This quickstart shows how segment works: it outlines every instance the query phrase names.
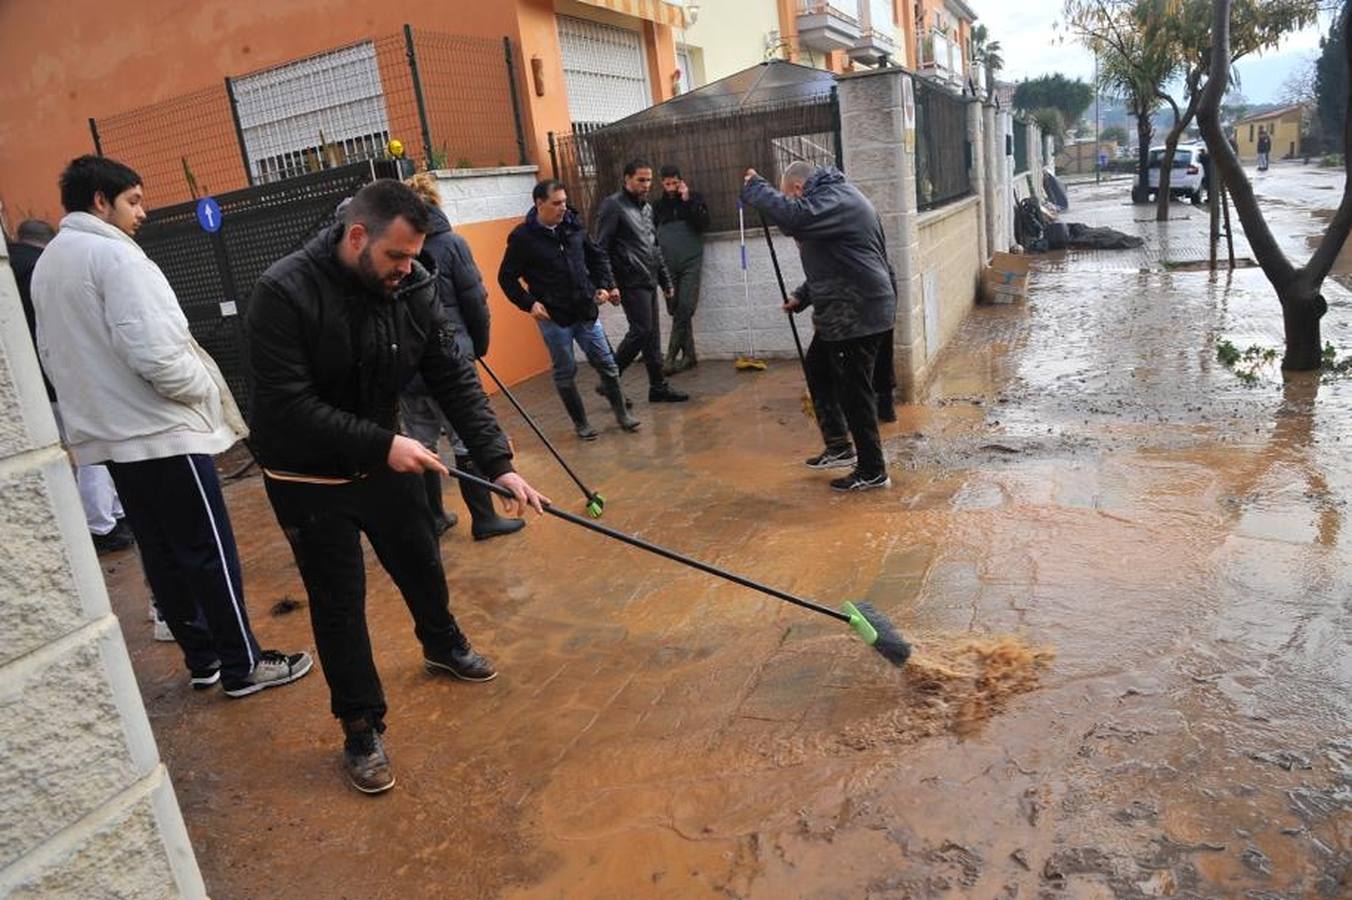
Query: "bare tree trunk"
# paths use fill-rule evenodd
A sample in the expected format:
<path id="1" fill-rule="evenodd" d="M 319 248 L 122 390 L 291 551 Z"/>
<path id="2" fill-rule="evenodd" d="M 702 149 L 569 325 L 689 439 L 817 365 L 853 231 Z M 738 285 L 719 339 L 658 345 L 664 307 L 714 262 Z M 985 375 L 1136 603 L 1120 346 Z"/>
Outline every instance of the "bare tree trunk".
<path id="1" fill-rule="evenodd" d="M 1230 73 L 1230 17 L 1232 0 L 1213 0 L 1211 67 L 1198 111 L 1198 122 L 1219 178 L 1235 201 L 1235 207 L 1254 254 L 1282 304 L 1286 349 L 1282 365 L 1287 371 L 1315 370 L 1323 365 L 1320 322 L 1328 308 L 1320 289 L 1352 227 L 1352 177 L 1345 179 L 1342 201 L 1313 255 L 1304 267 L 1295 268 L 1285 255 L 1262 214 L 1253 189 L 1234 150 L 1222 130 L 1219 119 L 1220 104 Z M 1345 36 L 1352 37 L 1352 17 L 1342 22 Z M 1348 59 L 1352 62 L 1352 42 L 1347 42 Z M 1352 133 L 1352 114 L 1346 127 Z M 1351 156 L 1344 165 L 1352 165 Z M 1352 95 L 1348 105 L 1352 111 Z"/>
<path id="2" fill-rule="evenodd" d="M 1157 197 L 1156 221 L 1168 221 L 1170 211 L 1172 170 L 1178 142 L 1182 129 L 1176 124 L 1166 138 L 1165 150 L 1160 163 L 1158 180 Z"/>
<path id="3" fill-rule="evenodd" d="M 1133 188 L 1132 197 L 1133 203 L 1143 204 L 1149 201 L 1148 167 L 1149 159 L 1149 143 L 1153 131 L 1149 112 L 1137 113 L 1138 149 L 1138 174 L 1137 185 Z"/>

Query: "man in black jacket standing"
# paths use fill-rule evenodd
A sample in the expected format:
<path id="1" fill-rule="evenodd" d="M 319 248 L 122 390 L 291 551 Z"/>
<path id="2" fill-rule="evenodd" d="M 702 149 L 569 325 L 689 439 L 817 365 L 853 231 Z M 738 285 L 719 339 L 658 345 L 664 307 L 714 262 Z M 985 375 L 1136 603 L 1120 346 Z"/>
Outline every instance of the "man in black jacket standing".
<path id="1" fill-rule="evenodd" d="M 534 318 L 550 355 L 555 386 L 579 437 L 590 442 L 599 436 L 590 424 L 575 380 L 577 368 L 572 345 L 578 344 L 601 379 L 600 391 L 608 398 L 618 422 L 625 431 L 634 431 L 642 424 L 628 413 L 620 386 L 617 367 L 599 318 L 598 302 L 606 302 L 615 283 L 606 256 L 588 236 L 579 216 L 568 207 L 566 186 L 555 179 L 538 182 L 532 192 L 534 206 L 510 234 L 498 275 L 499 286 L 513 303 Z"/>
<path id="2" fill-rule="evenodd" d="M 667 305 L 673 319 L 664 372 L 674 374 L 693 368 L 697 363 L 693 332 L 693 319 L 698 305 L 703 251 L 703 234 L 710 226 L 710 213 L 701 195 L 689 189 L 678 167 L 668 164 L 661 168 L 662 196 L 654 206 L 654 217 L 660 249 L 674 281 L 674 295 L 668 297 Z"/>
<path id="3" fill-rule="evenodd" d="M 880 219 L 870 202 L 833 167 L 817 167 L 799 160 L 785 169 L 779 192 L 752 169 L 746 175 L 741 201 L 758 210 L 798 243 L 806 280 L 784 306 L 790 313 L 813 307 L 814 336 L 806 356 L 816 414 L 826 446 L 824 452 L 805 461 L 810 468 L 854 467 L 850 475 L 831 481 L 831 488 L 844 493 L 890 487 L 879 433 L 875 370 L 882 343 L 890 337 L 896 310 L 896 297 Z"/>
<path id="4" fill-rule="evenodd" d="M 509 514 L 548 503 L 512 469 L 512 454 L 482 389 L 473 363 L 460 349 L 437 297 L 434 276 L 418 260 L 429 225 L 426 207 L 413 191 L 398 181 L 380 180 L 361 189 L 344 210 L 343 220 L 269 268 L 258 281 L 248 313 L 249 358 L 252 377 L 252 448 L 265 474 L 265 488 L 305 583 L 316 644 L 331 694 L 331 710 L 345 729 L 344 765 L 352 784 L 365 793 L 379 793 L 395 784 L 380 736 L 387 708 L 374 663 L 365 616 L 365 572 L 360 536 L 363 532 L 410 607 L 427 668 L 474 682 L 497 676 L 488 660 L 473 650 L 451 613 L 445 574 L 420 475 L 427 470 L 447 472 L 438 457 L 414 439 L 398 434 L 398 393 L 415 372 L 420 374 L 481 472 L 514 495 Z"/>
<path id="5" fill-rule="evenodd" d="M 624 184 L 621 190 L 603 200 L 597 212 L 597 241 L 610 260 L 629 327 L 628 332 L 615 352 L 615 360 L 621 374 L 641 353 L 649 380 L 649 402 L 679 402 L 688 400 L 688 396 L 671 388 L 665 379 L 661 352 L 660 321 L 656 292 L 660 288 L 668 298 L 674 296 L 674 287 L 657 242 L 652 209 L 647 199 L 653 180 L 653 170 L 648 161 L 637 159 L 626 164 L 623 171 Z"/>

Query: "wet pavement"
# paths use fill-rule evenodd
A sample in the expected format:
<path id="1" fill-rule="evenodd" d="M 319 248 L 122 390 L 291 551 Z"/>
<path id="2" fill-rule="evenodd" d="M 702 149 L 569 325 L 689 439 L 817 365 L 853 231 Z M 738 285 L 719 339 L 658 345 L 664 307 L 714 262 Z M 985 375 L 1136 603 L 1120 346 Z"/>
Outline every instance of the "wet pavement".
<path id="1" fill-rule="evenodd" d="M 1206 213 L 1178 204 L 1181 219 L 1160 227 L 1115 184 L 1074 187 L 1069 219 L 1143 234 L 1142 251 L 1056 254 L 1039 261 L 1026 305 L 976 308 L 939 363 L 928 397 L 884 430 L 895 485 L 890 491 L 838 498 L 799 461 L 817 449 L 793 362 L 748 375 L 712 360 L 678 381 L 698 398 L 686 407 L 635 406 L 645 428 L 627 436 L 610 423 L 594 445 L 572 440 L 546 377 L 523 386 L 521 396 L 607 501 L 605 522 L 829 604 L 864 597 L 891 616 L 918 648 L 908 668 L 897 671 L 835 623 L 548 519 L 513 537 L 475 545 L 462 522 L 443 542 L 457 615 L 503 674 L 489 685 L 455 683 L 426 674 L 398 593 L 372 561 L 368 619 L 391 707 L 387 742 L 400 784 L 386 796 L 367 799 L 344 785 L 322 675 L 239 702 L 190 691 L 175 648 L 150 641 L 145 590 L 129 554 L 104 559 L 147 706 L 214 898 L 552 897 L 1075 898 L 1352 896 L 1352 552 L 1344 525 L 1352 459 L 1352 384 L 1262 372 L 1251 387 L 1215 361 L 1215 341 L 1278 346 L 1281 312 L 1260 271 L 1182 272 L 1165 264 L 1206 258 Z M 312 646 L 305 611 L 270 615 L 274 603 L 304 593 L 256 476 L 227 488 L 256 628 L 266 646 Z M 1283 243 L 1302 255 L 1340 195 L 1341 173 L 1277 164 L 1258 184 Z M 573 511 L 582 500 L 502 402 L 524 473 Z M 1329 283 L 1325 338 L 1352 353 L 1348 289 Z"/>

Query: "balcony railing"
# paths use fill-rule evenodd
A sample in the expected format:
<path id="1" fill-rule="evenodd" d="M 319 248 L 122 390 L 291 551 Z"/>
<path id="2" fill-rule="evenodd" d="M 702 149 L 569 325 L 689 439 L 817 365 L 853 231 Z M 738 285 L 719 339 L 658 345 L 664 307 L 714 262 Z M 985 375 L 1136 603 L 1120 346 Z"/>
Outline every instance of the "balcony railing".
<path id="1" fill-rule="evenodd" d="M 800 45 L 808 49 L 826 52 L 851 49 L 859 43 L 861 34 L 858 0 L 798 0 L 797 26 Z"/>
<path id="2" fill-rule="evenodd" d="M 919 38 L 919 68 L 921 73 L 941 81 L 960 86 L 964 80 L 961 49 L 959 45 L 942 32 L 932 31 Z"/>

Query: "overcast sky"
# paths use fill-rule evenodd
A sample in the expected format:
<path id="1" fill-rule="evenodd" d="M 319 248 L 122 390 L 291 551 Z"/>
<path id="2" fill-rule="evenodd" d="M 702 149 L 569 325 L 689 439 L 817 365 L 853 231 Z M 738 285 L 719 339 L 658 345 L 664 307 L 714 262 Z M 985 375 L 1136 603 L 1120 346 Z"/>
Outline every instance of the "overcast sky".
<path id="1" fill-rule="evenodd" d="M 991 33 L 991 39 L 1001 42 L 1005 66 L 999 78 L 1013 81 L 1057 72 L 1091 81 L 1094 73 L 1094 56 L 1080 45 L 1068 39 L 1060 40 L 1056 25 L 1061 18 L 1062 0 L 1023 0 L 1017 3 L 1006 0 L 975 0 L 970 4 Z M 1283 85 L 1290 73 L 1317 56 L 1320 35 L 1327 32 L 1329 22 L 1323 21 L 1321 25 L 1289 36 L 1280 46 L 1262 55 L 1244 59 L 1237 66 L 1241 90 L 1250 103 L 1277 102 Z"/>

